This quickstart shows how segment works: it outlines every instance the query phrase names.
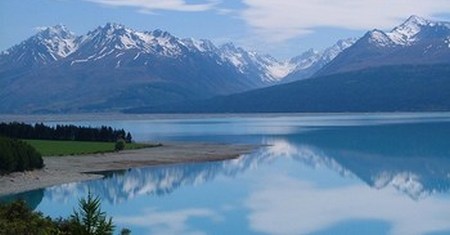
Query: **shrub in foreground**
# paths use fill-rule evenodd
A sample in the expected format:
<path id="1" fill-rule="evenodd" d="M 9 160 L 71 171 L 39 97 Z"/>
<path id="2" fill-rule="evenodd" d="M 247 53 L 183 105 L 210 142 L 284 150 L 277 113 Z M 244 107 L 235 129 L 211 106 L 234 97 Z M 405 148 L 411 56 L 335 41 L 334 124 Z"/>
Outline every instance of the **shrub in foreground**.
<path id="1" fill-rule="evenodd" d="M 28 170 L 39 169 L 44 166 L 43 160 L 41 154 L 33 147 L 25 142 L 4 137 L 0 137 L 0 174 L 10 173 L 16 171 L 23 171 Z"/>
<path id="2" fill-rule="evenodd" d="M 45 217 L 39 212 L 34 212 L 28 207 L 24 201 L 17 201 L 7 204 L 0 204 L 0 234 L 21 234 L 25 235 L 44 234 L 58 234 L 58 229 L 53 222 L 49 217 Z"/>
<path id="3" fill-rule="evenodd" d="M 40 234 L 45 235 L 49 234 L 67 235 L 71 234 L 76 235 L 112 235 L 115 227 L 111 218 L 107 217 L 105 212 L 101 211 L 101 205 L 99 197 L 94 197 L 89 193 L 86 199 L 79 200 L 79 208 L 68 218 L 60 218 L 53 220 L 49 217 L 45 217 L 41 212 L 35 212 L 27 206 L 25 202 L 21 200 L 6 204 L 0 204 L 0 235 L 12 234 L 31 235 Z M 121 234 L 128 235 L 132 233 L 129 229 L 123 228 Z"/>
<path id="4" fill-rule="evenodd" d="M 115 151 L 120 151 L 125 149 L 125 141 L 126 140 L 121 139 L 117 140 L 117 141 L 115 145 Z"/>

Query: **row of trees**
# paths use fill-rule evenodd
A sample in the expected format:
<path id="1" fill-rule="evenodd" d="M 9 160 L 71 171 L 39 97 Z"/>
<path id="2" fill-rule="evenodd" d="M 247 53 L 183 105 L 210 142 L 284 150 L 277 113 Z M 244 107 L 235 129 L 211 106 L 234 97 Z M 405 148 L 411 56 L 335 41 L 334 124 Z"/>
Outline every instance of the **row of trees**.
<path id="1" fill-rule="evenodd" d="M 34 125 L 24 124 L 26 123 L 11 122 L 13 123 L 0 123 L 0 135 L 12 138 L 25 139 L 35 139 L 58 140 L 92 141 L 116 142 L 119 139 L 123 139 L 128 143 L 132 142 L 132 137 L 130 133 L 126 133 L 123 129 L 115 129 L 105 126 L 99 128 L 75 126 L 76 125 L 58 125 L 54 127 L 47 126 L 42 123 L 38 123 Z"/>
<path id="2" fill-rule="evenodd" d="M 44 165 L 42 157 L 40 153 L 36 151 L 36 149 L 24 142 L 19 140 L 15 140 L 8 138 L 4 137 L 0 137 L 0 175 L 10 173 L 16 171 L 22 171 L 42 168 Z"/>

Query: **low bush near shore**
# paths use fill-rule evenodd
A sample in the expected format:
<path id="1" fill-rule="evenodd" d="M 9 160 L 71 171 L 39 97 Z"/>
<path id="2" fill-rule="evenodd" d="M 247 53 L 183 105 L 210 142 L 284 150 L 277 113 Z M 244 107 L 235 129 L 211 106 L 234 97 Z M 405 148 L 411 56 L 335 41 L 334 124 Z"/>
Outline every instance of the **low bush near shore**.
<path id="1" fill-rule="evenodd" d="M 17 171 L 22 171 L 42 168 L 44 165 L 42 157 L 40 153 L 32 146 L 25 142 L 4 137 L 0 137 L 0 174 L 5 174 Z"/>

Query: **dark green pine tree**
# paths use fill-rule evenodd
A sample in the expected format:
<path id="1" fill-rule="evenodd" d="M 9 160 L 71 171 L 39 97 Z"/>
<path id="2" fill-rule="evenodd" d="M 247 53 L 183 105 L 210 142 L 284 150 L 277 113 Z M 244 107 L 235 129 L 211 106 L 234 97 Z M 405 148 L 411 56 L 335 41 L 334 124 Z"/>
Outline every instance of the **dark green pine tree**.
<path id="1" fill-rule="evenodd" d="M 79 202 L 79 210 L 74 212 L 71 218 L 76 226 L 76 234 L 97 235 L 109 235 L 113 233 L 115 227 L 112 221 L 112 218 L 107 218 L 105 212 L 101 211 L 101 203 L 99 197 L 93 197 L 90 191 L 88 193 L 87 199 L 82 198 Z"/>
<path id="2" fill-rule="evenodd" d="M 132 137 L 129 131 L 126 136 L 126 139 L 125 139 L 127 143 L 131 143 L 132 141 Z"/>

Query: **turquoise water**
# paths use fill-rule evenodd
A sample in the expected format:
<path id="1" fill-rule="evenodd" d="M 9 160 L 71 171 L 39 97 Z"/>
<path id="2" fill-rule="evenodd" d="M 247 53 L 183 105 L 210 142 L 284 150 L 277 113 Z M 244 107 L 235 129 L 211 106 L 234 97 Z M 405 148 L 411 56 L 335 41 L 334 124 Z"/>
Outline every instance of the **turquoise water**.
<path id="1" fill-rule="evenodd" d="M 200 117 L 161 119 L 129 118 L 121 120 L 63 122 L 90 126 L 108 125 L 129 130 L 137 141 L 194 141 L 228 143 L 250 143 L 267 145 L 250 154 L 229 161 L 142 168 L 106 173 L 105 179 L 56 186 L 22 194 L 38 210 L 55 217 L 69 215 L 80 197 L 84 197 L 89 190 L 102 198 L 104 210 L 113 217 L 119 229 L 123 227 L 130 228 L 134 234 L 450 234 L 450 113 L 445 113 L 431 114 L 403 114 L 313 115 Z M 62 122 L 46 122 L 53 125 Z"/>

